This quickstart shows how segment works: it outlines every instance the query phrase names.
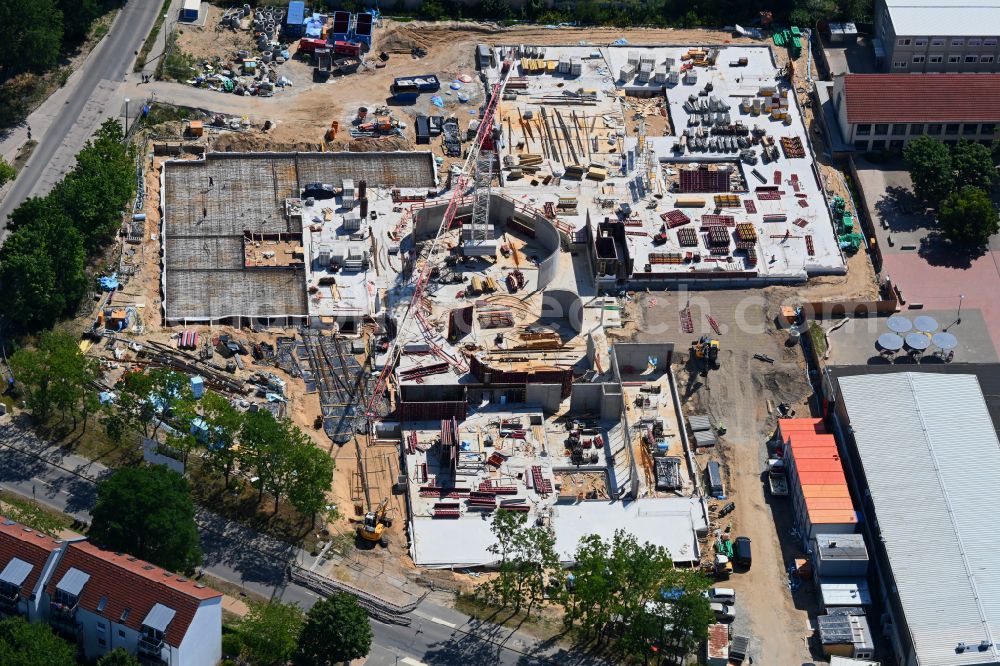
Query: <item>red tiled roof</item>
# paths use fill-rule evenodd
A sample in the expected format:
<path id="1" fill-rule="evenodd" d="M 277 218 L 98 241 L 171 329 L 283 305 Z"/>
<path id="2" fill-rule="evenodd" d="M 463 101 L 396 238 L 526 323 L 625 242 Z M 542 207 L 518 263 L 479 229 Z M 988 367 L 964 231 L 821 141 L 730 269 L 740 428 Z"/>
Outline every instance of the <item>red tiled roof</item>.
<path id="1" fill-rule="evenodd" d="M 14 557 L 33 565 L 31 570 L 21 587 L 21 596 L 26 599 L 30 596 L 46 563 L 52 551 L 60 547 L 61 542 L 46 536 L 40 532 L 31 529 L 0 516 L 0 572 L 4 569 Z"/>
<path id="2" fill-rule="evenodd" d="M 848 122 L 852 124 L 882 122 L 970 122 L 1000 123 L 1000 74 L 847 74 L 844 80 Z"/>
<path id="3" fill-rule="evenodd" d="M 84 586 L 79 601 L 80 606 L 96 614 L 98 605 L 102 597 L 108 598 L 102 615 L 112 622 L 119 622 L 124 609 L 130 609 L 124 624 L 137 631 L 152 607 L 158 603 L 173 609 L 176 614 L 168 626 L 165 637 L 166 642 L 175 647 L 179 646 L 201 602 L 205 600 L 223 596 L 218 592 L 175 574 L 171 574 L 144 561 L 103 550 L 86 541 L 79 541 L 69 545 L 49 583 L 48 590 L 50 595 L 54 595 L 56 586 L 66 571 L 73 567 L 91 576 Z"/>

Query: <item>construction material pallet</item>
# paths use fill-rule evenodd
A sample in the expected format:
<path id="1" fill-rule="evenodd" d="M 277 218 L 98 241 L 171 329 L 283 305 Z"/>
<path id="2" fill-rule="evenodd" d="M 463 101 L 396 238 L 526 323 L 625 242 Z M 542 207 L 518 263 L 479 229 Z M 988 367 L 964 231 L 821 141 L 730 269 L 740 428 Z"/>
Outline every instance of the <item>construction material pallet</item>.
<path id="1" fill-rule="evenodd" d="M 746 210 L 747 214 L 757 214 L 756 202 L 752 199 L 744 199 L 743 204 Z"/>
<path id="2" fill-rule="evenodd" d="M 715 247 L 709 248 L 710 254 L 716 256 L 729 256 L 729 246 L 721 247 Z"/>
<path id="3" fill-rule="evenodd" d="M 431 375 L 444 373 L 449 370 L 450 366 L 447 362 L 442 362 L 400 372 L 399 375 L 401 380 L 408 381 Z"/>
<path id="4" fill-rule="evenodd" d="M 798 158 L 803 158 L 806 156 L 803 144 L 799 137 L 781 137 L 780 142 L 785 157 L 789 159 Z"/>
<path id="5" fill-rule="evenodd" d="M 756 242 L 757 238 L 757 234 L 756 229 L 752 223 L 746 222 L 742 222 L 736 225 L 736 236 L 739 241 L 744 242 Z"/>
<path id="6" fill-rule="evenodd" d="M 751 249 L 755 247 L 756 243 L 755 241 L 739 241 L 734 244 L 734 248 L 737 250 L 746 250 Z"/>
<path id="7" fill-rule="evenodd" d="M 749 266 L 756 266 L 758 262 L 757 254 L 755 248 L 749 248 L 745 250 L 747 258 L 747 262 Z"/>
<path id="8" fill-rule="evenodd" d="M 508 312 L 489 312 L 487 313 L 481 313 L 477 315 L 480 327 L 488 329 L 495 328 L 511 327 L 515 325 L 513 315 Z"/>
<path id="9" fill-rule="evenodd" d="M 623 226 L 628 227 L 642 227 L 644 223 L 640 220 L 635 218 L 629 218 L 622 221 Z"/>
<path id="10" fill-rule="evenodd" d="M 798 227 L 803 228 L 808 224 L 808 221 L 802 218 L 797 218 L 791 223 L 794 225 Z"/>
<path id="11" fill-rule="evenodd" d="M 675 209 L 662 214 L 660 216 L 666 223 L 668 228 L 672 228 L 684 225 L 691 222 L 691 218 L 683 212 Z"/>
<path id="12" fill-rule="evenodd" d="M 728 247 L 731 241 L 731 237 L 727 227 L 713 226 L 708 229 L 708 245 L 712 247 Z"/>
<path id="13" fill-rule="evenodd" d="M 730 215 L 707 214 L 702 216 L 701 221 L 701 225 L 708 227 L 716 226 L 721 227 L 735 227 L 736 225 L 735 217 Z"/>
<path id="14" fill-rule="evenodd" d="M 733 208 L 738 207 L 741 205 L 739 196 L 735 194 L 718 194 L 714 196 L 714 201 L 717 208 Z"/>
<path id="15" fill-rule="evenodd" d="M 494 451 L 491 455 L 487 461 L 487 464 L 499 468 L 508 458 L 502 454 L 498 452 Z"/>
<path id="16" fill-rule="evenodd" d="M 798 205 L 803 208 L 807 208 L 809 206 L 808 202 L 804 199 L 798 199 Z"/>
<path id="17" fill-rule="evenodd" d="M 648 233 L 644 231 L 625 231 L 626 236 L 644 237 L 648 237 Z"/>
<path id="18" fill-rule="evenodd" d="M 798 194 L 800 191 L 800 183 L 796 174 L 792 174 L 790 180 L 793 191 Z"/>
<path id="19" fill-rule="evenodd" d="M 815 251 L 813 239 L 812 235 L 806 235 L 805 238 L 807 253 L 810 257 L 815 255 Z"/>
<path id="20" fill-rule="evenodd" d="M 766 184 L 767 182 L 766 178 L 756 169 L 751 169 L 751 174 L 761 182 Z"/>
<path id="21" fill-rule="evenodd" d="M 698 233 L 692 228 L 684 228 L 678 230 L 677 233 L 678 244 L 682 247 L 698 247 Z"/>
<path id="22" fill-rule="evenodd" d="M 541 495 L 547 495 L 553 493 L 553 487 L 551 481 L 543 477 L 541 466 L 531 466 L 531 477 L 533 482 L 533 486 L 536 492 Z"/>
<path id="23" fill-rule="evenodd" d="M 773 177 L 773 184 L 776 186 L 781 185 L 782 181 L 782 172 L 779 170 L 775 170 Z"/>
<path id="24" fill-rule="evenodd" d="M 650 253 L 649 258 L 649 262 L 654 265 L 661 264 L 674 264 L 674 265 L 683 263 L 683 255 L 678 252 L 670 252 L 668 253 Z"/>
<path id="25" fill-rule="evenodd" d="M 444 518 L 455 519 L 460 518 L 460 510 L 456 509 L 435 509 L 432 514 L 432 518 Z"/>
<path id="26" fill-rule="evenodd" d="M 781 196 L 777 190 L 773 189 L 766 189 L 758 188 L 756 195 L 757 199 L 761 201 L 776 201 L 780 200 Z"/>
<path id="27" fill-rule="evenodd" d="M 717 335 L 721 335 L 721 329 L 717 321 L 710 315 L 705 315 L 710 325 L 713 330 Z"/>

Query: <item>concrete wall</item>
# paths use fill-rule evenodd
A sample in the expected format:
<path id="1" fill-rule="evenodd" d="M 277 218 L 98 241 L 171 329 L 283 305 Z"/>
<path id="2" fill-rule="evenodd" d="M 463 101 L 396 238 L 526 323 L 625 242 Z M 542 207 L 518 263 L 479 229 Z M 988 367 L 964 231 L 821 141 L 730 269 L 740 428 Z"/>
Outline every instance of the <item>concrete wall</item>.
<path id="1" fill-rule="evenodd" d="M 516 214 L 519 218 L 527 221 L 535 230 L 534 242 L 540 245 L 545 252 L 538 265 L 537 288 L 541 290 L 554 281 L 558 275 L 561 240 L 559 232 L 551 222 L 539 214 L 534 214 L 520 207 L 512 200 L 494 193 L 491 197 L 490 208 L 490 217 L 496 227 L 502 230 L 506 230 L 506 220 Z M 413 209 L 414 241 L 419 242 L 433 238 L 437 233 L 448 206 L 448 202 L 444 200 L 439 203 Z M 471 202 L 458 206 L 456 216 L 471 214 Z"/>
<path id="2" fill-rule="evenodd" d="M 539 404 L 545 413 L 553 413 L 559 410 L 562 399 L 561 394 L 562 390 L 562 386 L 558 384 L 536 384 L 530 383 L 526 385 L 525 402 L 531 404 Z"/>
<path id="3" fill-rule="evenodd" d="M 575 333 L 583 332 L 583 303 L 579 295 L 568 290 L 558 289 L 550 289 L 543 292 L 541 319 L 551 319 L 556 318 L 566 320 Z"/>
<path id="4" fill-rule="evenodd" d="M 600 419 L 607 420 L 618 419 L 623 409 L 623 398 L 619 386 L 615 384 L 589 383 L 574 384 L 570 402 L 570 413 L 581 413 L 588 412 L 600 415 Z"/>
<path id="5" fill-rule="evenodd" d="M 615 373 L 620 382 L 620 366 L 630 366 L 636 369 L 646 369 L 649 357 L 655 357 L 657 361 L 656 370 L 665 372 L 669 370 L 670 359 L 674 348 L 673 343 L 617 343 L 612 348 L 612 354 L 615 361 Z"/>

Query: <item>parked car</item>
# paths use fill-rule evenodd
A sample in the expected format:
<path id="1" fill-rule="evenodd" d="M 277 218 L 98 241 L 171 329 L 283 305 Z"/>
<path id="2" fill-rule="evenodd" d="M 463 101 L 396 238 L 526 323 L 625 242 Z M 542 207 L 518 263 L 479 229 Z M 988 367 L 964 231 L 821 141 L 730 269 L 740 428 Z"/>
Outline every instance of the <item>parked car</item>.
<path id="1" fill-rule="evenodd" d="M 734 606 L 716 602 L 712 602 L 710 606 L 717 620 L 724 621 L 731 621 L 735 620 Z"/>
<path id="2" fill-rule="evenodd" d="M 727 604 L 734 604 L 736 600 L 736 593 L 734 589 L 722 587 L 713 587 L 708 590 L 708 598 L 713 602 L 717 602 Z"/>
<path id="3" fill-rule="evenodd" d="M 751 539 L 745 536 L 740 536 L 735 539 L 734 544 L 734 563 L 739 566 L 748 569 L 751 567 L 752 562 Z"/>

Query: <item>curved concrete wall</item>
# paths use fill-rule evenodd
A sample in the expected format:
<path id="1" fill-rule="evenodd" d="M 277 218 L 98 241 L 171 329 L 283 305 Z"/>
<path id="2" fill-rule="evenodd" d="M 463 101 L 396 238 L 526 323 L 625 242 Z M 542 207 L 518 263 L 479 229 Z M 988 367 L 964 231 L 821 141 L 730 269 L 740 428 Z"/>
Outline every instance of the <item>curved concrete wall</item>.
<path id="1" fill-rule="evenodd" d="M 516 214 L 522 219 L 526 219 L 535 231 L 535 241 L 543 248 L 545 254 L 538 264 L 538 289 L 543 289 L 555 280 L 559 270 L 559 257 L 561 241 L 559 232 L 552 223 L 541 215 L 523 209 L 518 209 L 514 201 L 503 196 L 494 194 L 491 198 L 490 209 L 490 216 L 496 226 L 502 230 L 506 229 L 506 220 Z M 439 228 L 447 207 L 447 201 L 443 201 L 439 204 L 413 210 L 414 240 L 420 242 L 433 238 Z M 456 215 L 469 214 L 471 210 L 471 202 L 458 207 Z"/>
<path id="2" fill-rule="evenodd" d="M 541 319 L 554 318 L 566 319 L 576 333 L 582 332 L 583 326 L 583 303 L 579 295 L 568 290 L 560 289 L 550 289 L 543 292 Z"/>

